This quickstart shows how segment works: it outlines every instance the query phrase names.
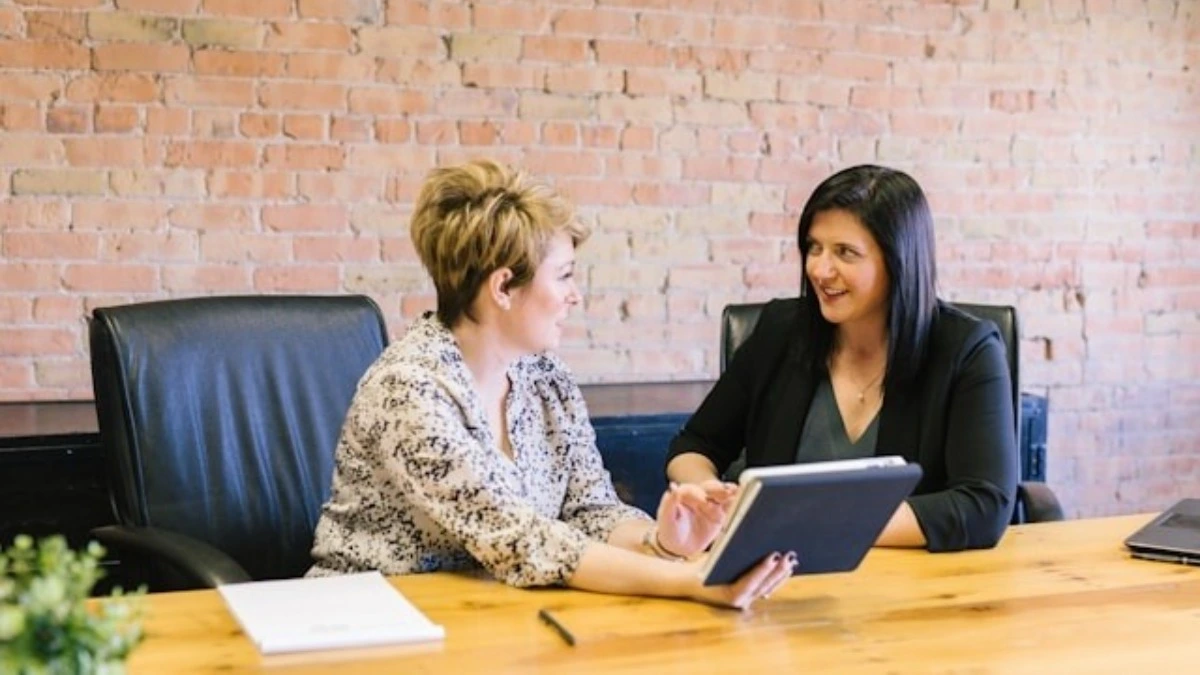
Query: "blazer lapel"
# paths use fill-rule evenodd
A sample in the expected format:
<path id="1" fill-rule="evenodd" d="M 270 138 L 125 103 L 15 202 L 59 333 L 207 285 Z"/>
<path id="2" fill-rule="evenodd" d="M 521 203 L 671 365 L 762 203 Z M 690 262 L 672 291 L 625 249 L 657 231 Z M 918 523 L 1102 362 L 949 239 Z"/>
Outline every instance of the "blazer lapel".
<path id="1" fill-rule="evenodd" d="M 898 455 L 910 462 L 917 461 L 920 433 L 920 395 L 910 387 L 902 392 L 886 391 L 880 417 L 880 422 L 875 456 Z"/>
<path id="2" fill-rule="evenodd" d="M 771 416 L 767 421 L 765 434 L 757 463 L 750 456 L 750 465 L 776 465 L 794 463 L 802 428 L 815 391 L 815 380 L 806 366 L 793 359 L 786 359 L 781 365 L 784 371 L 769 392 L 763 408 L 771 411 Z"/>

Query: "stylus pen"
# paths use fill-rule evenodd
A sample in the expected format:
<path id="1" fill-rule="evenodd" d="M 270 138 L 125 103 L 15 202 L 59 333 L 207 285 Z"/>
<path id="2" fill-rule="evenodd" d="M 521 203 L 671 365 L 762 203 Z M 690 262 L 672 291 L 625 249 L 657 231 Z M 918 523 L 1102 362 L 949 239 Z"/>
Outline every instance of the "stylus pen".
<path id="1" fill-rule="evenodd" d="M 570 646 L 575 646 L 576 641 L 572 633 L 551 614 L 549 610 L 543 608 L 539 610 L 538 615 L 539 619 L 548 625 Z"/>

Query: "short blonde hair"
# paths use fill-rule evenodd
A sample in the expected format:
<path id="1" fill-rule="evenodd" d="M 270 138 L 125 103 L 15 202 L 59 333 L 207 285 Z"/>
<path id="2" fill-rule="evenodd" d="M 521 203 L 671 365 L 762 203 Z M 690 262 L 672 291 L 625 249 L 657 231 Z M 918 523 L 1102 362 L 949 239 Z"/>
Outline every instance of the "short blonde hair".
<path id="1" fill-rule="evenodd" d="M 445 326 L 452 327 L 464 316 L 475 321 L 471 307 L 486 279 L 498 269 L 509 268 L 513 275 L 508 287 L 519 287 L 529 283 L 545 256 L 549 240 L 560 231 L 565 231 L 577 247 L 589 236 L 588 228 L 576 220 L 573 207 L 546 183 L 532 179 L 525 173 L 485 158 L 456 166 L 435 169 L 429 175 L 418 197 L 410 225 L 410 232 L 417 254 L 434 282 L 437 298 L 437 316 Z"/>

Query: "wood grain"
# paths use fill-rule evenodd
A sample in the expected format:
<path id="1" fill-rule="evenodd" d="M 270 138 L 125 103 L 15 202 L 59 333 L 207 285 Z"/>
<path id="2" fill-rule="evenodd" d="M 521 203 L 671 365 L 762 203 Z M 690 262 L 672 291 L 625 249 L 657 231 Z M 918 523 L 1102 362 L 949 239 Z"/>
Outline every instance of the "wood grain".
<path id="1" fill-rule="evenodd" d="M 847 672 L 1124 672 L 1161 666 L 1189 670 L 1199 652 L 1193 643 L 1200 630 L 1200 568 L 1130 559 L 1120 542 L 1151 516 L 1141 515 L 1012 527 L 995 550 L 933 555 L 922 551 L 875 549 L 854 573 L 794 578 L 770 599 L 743 613 L 685 602 L 608 596 L 559 589 L 518 590 L 484 579 L 445 574 L 398 577 L 391 582 L 428 615 L 448 629 L 446 643 L 423 648 L 328 653 L 264 660 L 244 637 L 214 591 L 160 594 L 148 598 L 145 643 L 131 656 L 131 673 L 376 673 L 567 672 L 571 673 L 808 671 Z M 548 607 L 579 641 L 572 649 L 537 618 L 537 610 Z"/>

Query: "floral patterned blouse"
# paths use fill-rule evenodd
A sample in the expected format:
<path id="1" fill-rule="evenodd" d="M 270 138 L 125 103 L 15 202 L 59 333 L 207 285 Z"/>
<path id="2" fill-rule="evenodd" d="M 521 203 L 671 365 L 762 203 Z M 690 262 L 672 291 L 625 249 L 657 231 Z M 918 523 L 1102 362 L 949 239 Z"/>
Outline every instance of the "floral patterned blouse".
<path id="1" fill-rule="evenodd" d="M 331 494 L 316 526 L 311 576 L 377 569 L 388 575 L 483 567 L 498 579 L 515 586 L 562 584 L 574 573 L 589 539 L 603 541 L 617 524 L 632 519 L 648 519 L 648 515 L 619 501 L 599 455 L 581 392 L 565 366 L 554 356 L 542 354 L 521 358 L 509 368 L 510 392 L 506 403 L 512 461 L 499 450 L 455 338 L 436 318 L 429 313 L 414 323 L 405 336 L 389 347 L 364 375 L 346 418 L 337 449 Z"/>

